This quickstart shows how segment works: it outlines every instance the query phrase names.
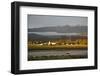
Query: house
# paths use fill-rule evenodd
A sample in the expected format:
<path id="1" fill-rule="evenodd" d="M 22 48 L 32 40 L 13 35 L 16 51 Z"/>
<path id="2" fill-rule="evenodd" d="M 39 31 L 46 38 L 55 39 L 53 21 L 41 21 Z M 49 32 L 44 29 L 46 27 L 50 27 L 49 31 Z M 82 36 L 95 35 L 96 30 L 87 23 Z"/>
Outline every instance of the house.
<path id="1" fill-rule="evenodd" d="M 56 43 L 54 42 L 50 42 L 49 40 L 48 45 L 56 45 Z"/>

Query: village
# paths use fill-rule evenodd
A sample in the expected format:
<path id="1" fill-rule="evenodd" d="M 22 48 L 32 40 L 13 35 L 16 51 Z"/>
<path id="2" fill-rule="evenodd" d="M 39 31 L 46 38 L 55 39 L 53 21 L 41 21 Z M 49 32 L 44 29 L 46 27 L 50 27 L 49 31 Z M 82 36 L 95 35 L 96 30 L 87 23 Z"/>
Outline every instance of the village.
<path id="1" fill-rule="evenodd" d="M 50 46 L 63 45 L 67 45 L 65 46 L 70 45 L 87 45 L 88 44 L 87 39 L 81 39 L 73 40 L 67 39 L 65 40 L 53 40 L 49 41 L 51 40 L 47 41 L 34 41 L 36 40 L 32 41 L 33 40 L 29 41 L 28 40 L 28 45 L 37 45 L 42 46 L 46 45 Z"/>

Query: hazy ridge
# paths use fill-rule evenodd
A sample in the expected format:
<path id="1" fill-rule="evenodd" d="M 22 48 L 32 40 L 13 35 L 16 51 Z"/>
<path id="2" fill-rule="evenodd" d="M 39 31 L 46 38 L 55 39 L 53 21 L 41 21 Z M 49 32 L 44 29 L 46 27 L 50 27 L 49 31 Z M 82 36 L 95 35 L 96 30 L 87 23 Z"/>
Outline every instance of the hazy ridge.
<path id="1" fill-rule="evenodd" d="M 88 29 L 88 27 L 86 26 L 71 26 L 67 25 L 65 26 L 58 26 L 50 27 L 46 27 L 34 28 L 30 28 L 29 27 L 28 32 L 51 32 L 64 33 L 87 33 Z"/>

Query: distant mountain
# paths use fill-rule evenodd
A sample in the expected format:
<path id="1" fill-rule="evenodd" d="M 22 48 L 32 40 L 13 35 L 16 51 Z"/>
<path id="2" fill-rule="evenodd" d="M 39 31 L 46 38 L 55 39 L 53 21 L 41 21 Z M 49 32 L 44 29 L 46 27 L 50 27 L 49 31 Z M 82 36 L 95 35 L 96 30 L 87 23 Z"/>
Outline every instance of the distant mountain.
<path id="1" fill-rule="evenodd" d="M 48 36 L 50 35 L 46 36 L 45 36 L 37 34 L 32 33 L 28 33 L 28 40 L 39 40 L 46 41 L 50 40 L 63 39 L 73 39 L 82 38 L 80 39 L 85 38 L 87 38 L 87 36 L 75 35 L 68 36 L 64 35 L 52 35 Z"/>
<path id="2" fill-rule="evenodd" d="M 34 28 L 30 28 L 29 27 L 28 32 L 51 32 L 64 33 L 87 33 L 88 29 L 88 27 L 86 26 L 71 26 L 67 25 L 65 26 L 58 26 L 50 27 L 46 27 Z"/>
<path id="3" fill-rule="evenodd" d="M 61 36 L 57 36 L 51 35 L 53 36 L 45 36 L 33 33 L 28 33 L 28 39 L 31 40 L 46 40 L 59 39 L 63 37 Z"/>
<path id="4" fill-rule="evenodd" d="M 45 36 L 40 35 L 36 34 L 32 34 L 28 33 L 28 39 L 38 39 L 45 38 Z"/>

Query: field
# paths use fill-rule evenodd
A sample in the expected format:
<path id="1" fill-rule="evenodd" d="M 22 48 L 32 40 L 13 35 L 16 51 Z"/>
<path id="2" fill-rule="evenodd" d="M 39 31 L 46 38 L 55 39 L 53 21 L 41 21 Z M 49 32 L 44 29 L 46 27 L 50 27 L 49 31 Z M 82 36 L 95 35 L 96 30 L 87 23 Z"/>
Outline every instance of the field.
<path id="1" fill-rule="evenodd" d="M 31 50 L 44 50 L 44 49 L 48 50 L 52 49 L 50 50 L 55 49 L 87 49 L 87 45 L 54 45 L 56 46 L 46 45 L 41 46 L 39 45 L 28 45 L 28 49 Z"/>
<path id="2" fill-rule="evenodd" d="M 63 40 L 53 40 L 49 41 L 51 40 L 47 41 L 38 41 L 34 40 L 36 41 L 32 40 L 34 41 L 29 41 L 28 44 L 28 59 L 29 61 L 36 60 L 48 60 L 63 59 L 76 59 L 85 58 L 89 57 L 87 55 L 87 47 L 88 49 L 87 43 L 87 39 L 72 40 L 67 40 L 61 39 Z"/>

